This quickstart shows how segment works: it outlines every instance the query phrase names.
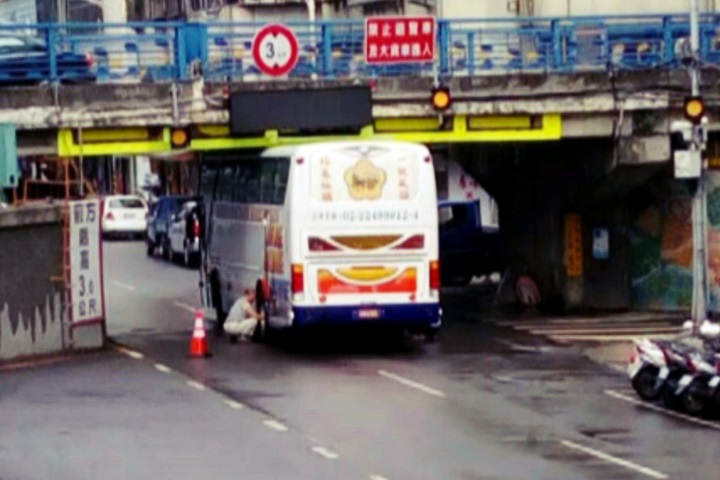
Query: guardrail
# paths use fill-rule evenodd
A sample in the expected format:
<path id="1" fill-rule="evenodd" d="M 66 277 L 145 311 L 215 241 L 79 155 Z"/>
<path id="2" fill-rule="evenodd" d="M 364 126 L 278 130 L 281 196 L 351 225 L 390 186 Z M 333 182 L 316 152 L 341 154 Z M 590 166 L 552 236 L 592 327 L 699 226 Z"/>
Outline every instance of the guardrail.
<path id="1" fill-rule="evenodd" d="M 668 69 L 680 67 L 683 59 L 689 56 L 689 18 L 681 15 L 439 20 L 437 29 L 436 60 L 431 64 L 368 65 L 363 57 L 364 20 L 341 20 L 287 23 L 298 38 L 300 49 L 298 64 L 288 78 L 372 78 L 394 76 L 437 76 L 441 78 L 514 73 L 569 73 L 586 71 Z M 197 23 L 144 22 L 123 24 L 76 24 L 0 25 L 0 85 L 45 82 L 161 82 L 184 81 L 203 75 L 209 81 L 250 81 L 267 80 L 255 64 L 252 53 L 253 37 L 263 23 Z M 720 66 L 720 16 L 702 16 L 700 30 L 700 61 Z"/>

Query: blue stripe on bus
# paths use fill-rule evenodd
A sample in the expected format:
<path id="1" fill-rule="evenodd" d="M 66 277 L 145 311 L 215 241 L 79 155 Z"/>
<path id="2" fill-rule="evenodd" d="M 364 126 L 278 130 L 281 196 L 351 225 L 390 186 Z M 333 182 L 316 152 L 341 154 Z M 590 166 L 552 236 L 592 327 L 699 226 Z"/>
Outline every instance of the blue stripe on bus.
<path id="1" fill-rule="evenodd" d="M 306 307 L 293 307 L 294 318 L 293 324 L 299 327 L 315 325 L 347 325 L 364 323 L 365 324 L 391 324 L 404 325 L 410 327 L 437 327 L 440 323 L 440 307 L 438 303 L 427 303 L 423 304 L 405 304 L 366 306 L 362 307 L 354 306 L 328 306 Z M 359 312 L 363 310 L 379 310 L 379 318 L 363 318 Z"/>

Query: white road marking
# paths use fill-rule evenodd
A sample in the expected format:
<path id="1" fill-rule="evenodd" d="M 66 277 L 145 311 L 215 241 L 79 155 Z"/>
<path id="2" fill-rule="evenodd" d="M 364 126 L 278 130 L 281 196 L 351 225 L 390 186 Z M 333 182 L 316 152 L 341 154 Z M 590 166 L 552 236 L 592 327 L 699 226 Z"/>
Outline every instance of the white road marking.
<path id="1" fill-rule="evenodd" d="M 142 353 L 123 348 L 124 347 L 116 347 L 116 350 L 132 358 L 139 360 L 144 358 L 144 356 Z"/>
<path id="2" fill-rule="evenodd" d="M 196 310 L 196 308 L 188 304 L 181 302 L 177 302 L 177 301 L 172 304 L 175 306 L 194 313 Z"/>
<path id="3" fill-rule="evenodd" d="M 158 363 L 156 363 L 155 366 L 156 369 L 161 372 L 166 373 L 170 373 L 171 371 L 171 369 L 165 365 Z"/>
<path id="4" fill-rule="evenodd" d="M 675 334 L 660 334 L 656 335 L 650 334 L 624 335 L 577 335 L 564 334 L 560 335 L 550 335 L 551 338 L 560 341 L 586 341 L 609 342 L 616 342 L 629 341 L 641 338 L 648 338 L 656 340 L 670 340 L 674 339 L 679 335 Z"/>
<path id="5" fill-rule="evenodd" d="M 632 397 L 613 390 L 605 390 L 605 394 L 613 398 L 646 408 L 660 413 L 692 423 L 713 429 L 720 430 L 720 423 L 711 422 L 670 410 Z"/>
<path id="6" fill-rule="evenodd" d="M 649 477 L 659 479 L 667 479 L 668 475 L 623 459 L 602 452 L 573 442 L 563 440 L 560 443 L 567 448 L 582 452 L 602 460 L 634 471 Z"/>
<path id="7" fill-rule="evenodd" d="M 370 475 L 369 480 L 388 480 L 386 477 L 379 475 Z"/>
<path id="8" fill-rule="evenodd" d="M 563 318 L 559 318 L 539 320 L 527 320 L 519 319 L 494 321 L 494 323 L 499 326 L 519 328 L 520 327 L 537 327 L 555 325 L 583 325 L 590 326 L 594 325 L 625 324 L 639 324 L 655 322 L 668 322 L 669 320 L 663 319 L 643 320 L 639 319 L 617 318 L 607 317 L 605 318 L 579 318 L 573 319 Z"/>
<path id="9" fill-rule="evenodd" d="M 324 447 L 317 446 L 312 448 L 312 451 L 323 457 L 327 459 L 332 460 L 339 458 L 339 455 L 331 450 L 328 449 Z"/>
<path id="10" fill-rule="evenodd" d="M 644 335 L 656 333 L 661 334 L 677 332 L 678 334 L 682 331 L 681 327 L 669 326 L 659 326 L 655 327 L 620 327 L 600 329 L 565 328 L 559 329 L 532 329 L 528 330 L 530 333 L 538 335 L 578 335 L 587 334 L 610 335 L 623 335 L 633 334 Z"/>
<path id="11" fill-rule="evenodd" d="M 135 291 L 136 289 L 137 288 L 133 286 L 122 282 L 117 281 L 113 281 L 112 283 L 117 286 L 124 289 L 131 291 Z"/>
<path id="12" fill-rule="evenodd" d="M 200 391 L 202 391 L 206 389 L 206 387 L 202 384 L 193 380 L 186 381 L 187 385 Z"/>
<path id="13" fill-rule="evenodd" d="M 395 381 L 409 387 L 414 388 L 425 393 L 439 397 L 445 397 L 445 393 L 441 391 L 417 382 L 383 370 L 379 370 L 377 373 L 381 376 Z"/>
<path id="14" fill-rule="evenodd" d="M 286 432 L 288 431 L 288 427 L 281 423 L 275 420 L 270 419 L 262 421 L 264 422 L 262 423 L 267 427 L 276 431 L 281 432 Z"/>
<path id="15" fill-rule="evenodd" d="M 233 409 L 239 410 L 244 408 L 244 405 L 238 402 L 231 399 L 225 399 L 224 402 L 227 406 Z"/>
<path id="16" fill-rule="evenodd" d="M 573 328 L 598 329 L 633 328 L 643 328 L 657 326 L 676 326 L 679 328 L 682 326 L 666 321 L 658 321 L 656 322 L 605 322 L 601 323 L 577 322 L 526 322 L 508 325 L 517 330 L 548 329 Z"/>

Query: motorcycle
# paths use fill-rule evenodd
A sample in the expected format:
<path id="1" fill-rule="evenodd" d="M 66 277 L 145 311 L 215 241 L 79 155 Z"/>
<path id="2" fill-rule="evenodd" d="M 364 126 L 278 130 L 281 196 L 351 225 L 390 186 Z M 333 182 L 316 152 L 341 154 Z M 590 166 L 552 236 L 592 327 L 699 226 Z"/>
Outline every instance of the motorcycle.
<path id="1" fill-rule="evenodd" d="M 679 383 L 675 395 L 679 397 L 679 406 L 687 413 L 699 416 L 712 416 L 717 413 L 717 407 L 720 396 L 720 355 L 714 352 L 710 352 L 704 355 L 697 355 L 690 358 L 695 371 L 683 377 Z"/>
<path id="2" fill-rule="evenodd" d="M 690 354 L 703 348 L 703 344 L 717 339 L 720 334 L 720 325 L 704 322 L 700 329 L 699 338 L 690 336 L 693 328 L 693 323 L 688 321 L 683 324 L 684 333 L 680 335 L 675 342 L 657 341 L 646 339 L 633 341 L 634 347 L 627 370 L 633 388 L 640 397 L 648 402 L 654 400 L 663 395 L 665 403 L 677 407 L 678 403 L 676 398 L 667 392 L 666 383 L 670 383 L 670 391 L 675 392 L 682 381 L 682 392 L 687 386 L 688 379 L 683 379 L 694 367 L 689 361 Z M 720 351 L 720 346 L 715 346 L 714 351 Z"/>
<path id="3" fill-rule="evenodd" d="M 648 339 L 634 340 L 634 350 L 627 368 L 627 373 L 631 381 L 631 385 L 641 399 L 648 401 L 656 400 L 661 394 L 662 386 L 669 373 L 669 368 L 666 355 L 664 351 L 665 344 L 659 342 L 655 342 Z"/>

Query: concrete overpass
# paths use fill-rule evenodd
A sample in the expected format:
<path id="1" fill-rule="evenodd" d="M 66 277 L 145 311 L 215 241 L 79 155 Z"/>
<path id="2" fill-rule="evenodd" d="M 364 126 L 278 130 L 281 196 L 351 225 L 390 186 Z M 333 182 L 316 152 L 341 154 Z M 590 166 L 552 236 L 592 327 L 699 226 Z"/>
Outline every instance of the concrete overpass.
<path id="1" fill-rule="evenodd" d="M 520 54 L 520 69 L 489 67 L 485 70 L 452 59 L 451 38 L 471 39 L 477 31 L 457 29 L 441 46 L 439 75 L 428 75 L 424 70 L 412 75 L 393 74 L 381 75 L 328 75 L 328 56 L 308 75 L 293 76 L 277 81 L 247 76 L 245 67 L 235 76 L 238 58 L 233 55 L 229 75 L 218 75 L 210 53 L 206 52 L 201 75 L 173 75 L 169 81 L 146 80 L 141 83 L 102 83 L 81 86 L 61 85 L 0 89 L 0 121 L 18 124 L 20 153 L 52 153 L 60 156 L 127 155 L 169 151 L 171 128 L 195 127 L 189 150 L 256 147 L 313 140 L 307 137 L 286 137 L 273 130 L 252 138 L 230 136 L 227 92 L 281 89 L 318 89 L 348 85 L 373 85 L 373 122 L 359 134 L 366 137 L 380 136 L 449 146 L 446 153 L 479 179 L 499 202 L 507 265 L 536 277 L 544 297 L 568 307 L 630 308 L 638 306 L 632 267 L 634 251 L 626 234 L 632 222 L 627 197 L 653 178 L 666 176 L 671 157 L 670 122 L 681 117 L 681 101 L 690 84 L 682 65 L 683 53 L 675 48 L 685 32 L 676 17 L 659 17 L 631 28 L 624 19 L 620 30 L 608 25 L 591 29 L 593 38 L 602 38 L 601 54 L 586 65 L 558 48 L 574 45 L 566 32 L 581 33 L 583 24 L 563 25 L 564 20 L 548 20 L 536 38 L 546 38 L 547 68 L 538 68 L 537 57 Z M 712 66 L 716 48 L 713 19 L 706 20 L 703 52 L 709 66 L 702 79 L 705 91 L 715 90 L 720 76 Z M 439 115 L 429 102 L 429 91 L 438 80 L 451 89 L 453 108 Z M 571 223 L 580 229 L 580 275 L 568 268 L 568 227 Z M 592 234 L 599 226 L 609 231 L 611 257 L 599 261 L 592 256 Z M 717 113 L 717 99 L 708 96 L 710 119 Z M 638 55 L 650 52 L 650 63 L 636 62 Z M 612 60 L 617 45 L 624 45 L 619 61 Z M 465 50 L 478 45 L 474 40 L 465 43 Z M 227 47 L 228 42 L 212 41 L 211 45 Z M 516 23 L 509 30 L 524 32 Z"/>

